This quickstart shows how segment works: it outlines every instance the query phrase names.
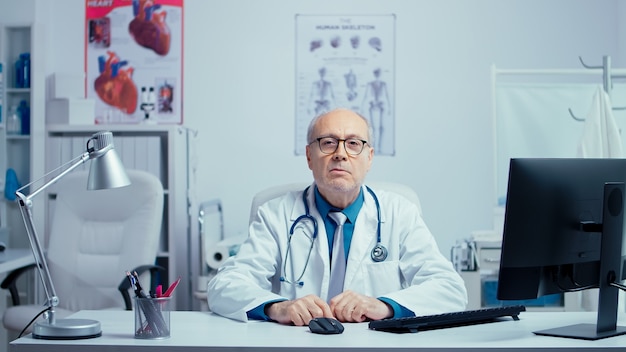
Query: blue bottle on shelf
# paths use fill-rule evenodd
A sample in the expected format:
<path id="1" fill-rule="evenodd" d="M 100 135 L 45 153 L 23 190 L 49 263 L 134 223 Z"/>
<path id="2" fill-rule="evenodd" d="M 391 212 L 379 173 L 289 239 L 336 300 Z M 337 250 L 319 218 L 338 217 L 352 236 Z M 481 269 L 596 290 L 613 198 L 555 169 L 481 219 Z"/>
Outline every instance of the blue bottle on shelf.
<path id="1" fill-rule="evenodd" d="M 18 59 L 15 63 L 15 88 L 30 88 L 30 53 L 26 52 L 19 55 Z"/>
<path id="2" fill-rule="evenodd" d="M 20 56 L 22 60 L 23 64 L 23 69 L 22 73 L 23 77 L 23 84 L 24 84 L 23 88 L 30 88 L 31 75 L 30 60 L 30 53 L 22 53 Z"/>
<path id="3" fill-rule="evenodd" d="M 23 61 L 19 57 L 18 59 L 15 63 L 15 88 L 23 88 Z"/>
<path id="4" fill-rule="evenodd" d="M 0 122 L 1 124 L 3 119 L 2 114 L 3 94 L 4 83 L 3 70 L 3 65 L 4 64 L 0 63 Z"/>
<path id="5" fill-rule="evenodd" d="M 26 101 L 25 100 L 21 100 L 19 105 L 17 109 L 18 116 L 20 117 L 21 123 L 21 134 L 25 135 L 29 135 L 30 133 L 30 109 Z"/>

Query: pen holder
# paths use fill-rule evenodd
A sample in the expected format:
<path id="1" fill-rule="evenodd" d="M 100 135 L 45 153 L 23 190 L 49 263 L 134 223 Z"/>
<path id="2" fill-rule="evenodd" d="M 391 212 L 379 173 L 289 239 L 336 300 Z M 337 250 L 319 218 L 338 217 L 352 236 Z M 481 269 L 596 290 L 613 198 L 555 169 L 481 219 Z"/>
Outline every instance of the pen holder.
<path id="1" fill-rule="evenodd" d="M 151 298 L 141 298 L 137 297 L 135 300 L 135 338 L 146 339 L 161 339 L 170 337 L 170 323 L 171 297 Z"/>

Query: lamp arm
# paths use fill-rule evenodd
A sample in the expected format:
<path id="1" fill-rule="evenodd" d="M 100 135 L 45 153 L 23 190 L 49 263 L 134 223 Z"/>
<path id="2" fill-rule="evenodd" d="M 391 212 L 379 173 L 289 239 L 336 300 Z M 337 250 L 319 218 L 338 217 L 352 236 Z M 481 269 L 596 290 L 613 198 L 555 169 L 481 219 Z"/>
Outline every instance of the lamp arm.
<path id="1" fill-rule="evenodd" d="M 15 193 L 17 197 L 20 209 L 37 267 L 39 273 L 42 281 L 46 297 L 46 301 L 45 305 L 50 308 L 47 319 L 50 324 L 55 324 L 55 319 L 54 308 L 58 305 L 59 301 L 50 275 L 49 268 L 46 261 L 42 247 L 40 243 L 34 223 L 32 213 L 32 199 L 40 193 L 86 161 L 90 159 L 90 155 L 87 151 L 79 157 L 72 165 L 55 177 L 28 195 L 23 194 L 21 191 L 32 183 L 18 189 Z"/>
<path id="2" fill-rule="evenodd" d="M 89 152 L 86 152 L 62 165 L 51 171 L 50 171 L 38 179 L 27 184 L 17 189 L 16 194 L 21 191 L 54 172 L 66 166 L 66 165 L 70 165 L 69 167 L 28 195 L 29 200 L 33 198 L 38 194 L 56 182 L 67 174 L 93 157 Z"/>

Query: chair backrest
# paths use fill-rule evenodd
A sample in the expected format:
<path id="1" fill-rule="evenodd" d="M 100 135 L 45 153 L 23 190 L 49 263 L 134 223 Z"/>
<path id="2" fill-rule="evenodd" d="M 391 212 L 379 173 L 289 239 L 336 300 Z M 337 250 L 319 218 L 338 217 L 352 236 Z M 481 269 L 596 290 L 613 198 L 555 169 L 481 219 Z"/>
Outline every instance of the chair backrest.
<path id="1" fill-rule="evenodd" d="M 140 265 L 154 264 L 159 246 L 164 202 L 163 187 L 158 178 L 148 172 L 136 170 L 127 170 L 132 185 L 122 188 L 92 191 L 86 189 L 88 175 L 86 171 L 75 171 L 59 181 L 55 186 L 57 193 L 50 230 L 47 257 L 53 282 L 60 300 L 59 307 L 74 311 L 85 309 L 124 308 L 124 302 L 117 287 L 125 277 L 125 272 L 133 269 Z"/>
<path id="2" fill-rule="evenodd" d="M 252 201 L 249 220 L 250 224 L 255 219 L 259 206 L 270 200 L 278 197 L 288 192 L 302 190 L 312 183 L 300 182 L 298 183 L 292 183 L 274 186 L 261 191 L 254 196 Z M 394 182 L 375 181 L 365 183 L 376 192 L 377 189 L 389 191 L 400 194 L 416 204 L 421 214 L 421 206 L 418 195 L 416 193 L 412 188 L 406 185 Z"/>

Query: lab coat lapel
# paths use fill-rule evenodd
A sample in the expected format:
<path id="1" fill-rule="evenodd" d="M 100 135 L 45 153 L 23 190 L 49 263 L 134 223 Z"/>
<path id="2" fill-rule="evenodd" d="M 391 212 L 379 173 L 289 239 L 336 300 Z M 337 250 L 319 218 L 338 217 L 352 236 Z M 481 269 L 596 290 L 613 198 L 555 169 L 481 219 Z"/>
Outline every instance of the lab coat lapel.
<path id="1" fill-rule="evenodd" d="M 364 197 L 364 203 L 355 225 L 350 248 L 346 269 L 344 285 L 344 289 L 348 289 L 351 285 L 352 281 L 355 280 L 361 266 L 371 261 L 370 256 L 371 249 L 376 245 L 377 239 L 377 209 L 373 198 L 367 190 L 363 187 Z"/>
<path id="2" fill-rule="evenodd" d="M 304 274 L 308 282 L 319 282 L 319 296 L 327 295 L 330 279 L 330 266 L 329 247 L 324 222 L 315 204 L 315 199 L 314 190 L 315 184 L 311 184 L 307 196 L 307 203 L 308 201 L 310 215 L 316 219 L 318 226 L 318 232 L 307 268 Z M 299 205 L 295 205 L 292 220 L 305 213 L 304 206 L 301 201 Z M 319 274 L 321 270 L 310 269 L 314 267 L 323 268 L 323 273 Z M 321 262 L 320 266 L 315 264 Z M 322 277 L 320 281 L 320 274 Z"/>

